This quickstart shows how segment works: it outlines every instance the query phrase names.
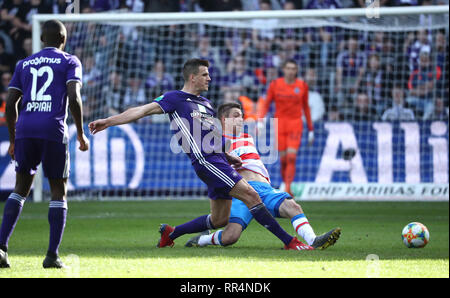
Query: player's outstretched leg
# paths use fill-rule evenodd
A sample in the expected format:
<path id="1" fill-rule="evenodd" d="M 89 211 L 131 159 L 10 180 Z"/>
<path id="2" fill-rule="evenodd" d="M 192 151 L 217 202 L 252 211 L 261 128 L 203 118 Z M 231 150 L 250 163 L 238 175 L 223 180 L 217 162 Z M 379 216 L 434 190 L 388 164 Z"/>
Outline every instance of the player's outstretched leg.
<path id="1" fill-rule="evenodd" d="M 319 249 L 323 250 L 332 245 L 334 245 L 340 236 L 341 230 L 340 228 L 335 228 L 328 232 L 324 234 L 317 236 L 314 231 L 304 213 L 300 205 L 292 199 L 286 199 L 280 206 L 279 210 L 281 217 L 290 218 L 293 226 L 297 234 L 305 240 L 307 244 L 311 246 L 315 249 Z"/>
<path id="2" fill-rule="evenodd" d="M 0 268 L 10 268 L 10 264 L 8 259 L 8 255 L 7 252 L 6 252 L 1 249 L 0 250 Z"/>
<path id="3" fill-rule="evenodd" d="M 315 249 L 321 249 L 321 250 L 325 249 L 330 246 L 334 245 L 339 238 L 341 233 L 341 229 L 339 227 L 333 229 L 328 232 L 318 236 L 314 239 L 314 241 L 311 246 Z"/>

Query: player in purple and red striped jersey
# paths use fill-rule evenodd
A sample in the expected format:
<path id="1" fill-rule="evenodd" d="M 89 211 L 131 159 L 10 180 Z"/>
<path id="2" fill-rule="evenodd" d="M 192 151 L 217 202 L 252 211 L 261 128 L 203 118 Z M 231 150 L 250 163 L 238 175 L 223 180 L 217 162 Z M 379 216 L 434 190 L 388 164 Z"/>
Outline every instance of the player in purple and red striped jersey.
<path id="1" fill-rule="evenodd" d="M 184 224 L 173 227 L 163 223 L 160 228 L 161 237 L 158 243 L 158 247 L 173 246 L 175 239 L 185 234 L 200 232 L 206 230 L 225 226 L 228 222 L 232 196 L 243 201 L 257 222 L 265 227 L 274 234 L 285 244 L 288 249 L 297 249 L 296 239 L 283 230 L 269 212 L 254 189 L 235 171 L 231 165 L 239 167 L 241 163 L 240 159 L 229 154 L 224 150 L 225 143 L 221 130 L 215 123 L 215 113 L 209 100 L 201 96 L 202 92 L 207 91 L 211 80 L 208 69 L 209 65 L 208 61 L 200 59 L 190 59 L 183 65 L 183 76 L 185 83 L 181 90 L 167 92 L 151 103 L 138 107 L 131 108 L 120 114 L 91 122 L 89 126 L 90 131 L 94 134 L 111 126 L 132 122 L 149 115 L 167 113 L 171 121 L 172 131 L 183 149 L 192 161 L 192 165 L 198 176 L 208 187 L 208 195 L 210 199 L 211 213 L 197 218 Z"/>
<path id="2" fill-rule="evenodd" d="M 15 162 L 16 176 L 16 184 L 14 189 L 5 204 L 2 225 L 0 231 L 0 268 L 10 267 L 7 257 L 8 242 L 22 209 L 25 200 L 29 193 L 38 166 L 41 162 L 44 174 L 48 178 L 51 190 L 51 200 L 49 206 L 48 219 L 50 227 L 50 235 L 48 251 L 43 263 L 43 268 L 60 268 L 65 267 L 58 255 L 58 249 L 61 242 L 66 222 L 67 208 L 67 181 L 70 165 L 68 146 L 67 109 L 69 108 L 74 119 L 77 131 L 77 138 L 80 143 L 79 150 L 86 151 L 89 147 L 89 142 L 83 131 L 83 116 L 80 92 L 82 77 L 82 67 L 78 58 L 63 51 L 66 41 L 67 32 L 65 27 L 61 22 L 54 20 L 43 23 L 41 39 L 44 45 L 44 49 L 18 62 L 8 90 L 6 113 L 10 142 L 8 152 Z M 16 110 L 16 105 L 19 100 L 18 116 Z"/>

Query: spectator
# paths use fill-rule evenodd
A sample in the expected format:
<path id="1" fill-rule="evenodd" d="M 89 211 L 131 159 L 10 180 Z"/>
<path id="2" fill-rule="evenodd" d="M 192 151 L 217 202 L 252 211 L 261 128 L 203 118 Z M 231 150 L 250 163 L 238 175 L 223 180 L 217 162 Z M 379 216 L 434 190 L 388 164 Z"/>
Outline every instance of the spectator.
<path id="1" fill-rule="evenodd" d="M 295 36 L 288 36 L 281 41 L 280 49 L 278 52 L 278 60 L 281 61 L 294 60 L 301 69 L 306 69 L 309 65 L 310 61 L 308 53 L 310 52 L 308 47 L 304 47 L 304 51 L 299 49 L 300 42 L 298 40 Z"/>
<path id="2" fill-rule="evenodd" d="M 125 110 L 130 107 L 141 105 L 147 102 L 148 100 L 145 91 L 144 85 L 139 77 L 135 75 L 131 75 L 127 80 L 127 85 L 126 87 L 123 101 L 123 105 L 122 109 Z"/>
<path id="3" fill-rule="evenodd" d="M 13 75 L 9 72 L 5 72 L 1 74 L 1 81 L 0 92 L 6 91 L 8 90 L 8 86 L 11 80 L 12 76 Z"/>
<path id="4" fill-rule="evenodd" d="M 381 118 L 382 121 L 413 121 L 415 118 L 413 110 L 405 107 L 404 92 L 402 87 L 399 83 L 392 88 L 392 107 L 386 110 L 383 114 Z"/>
<path id="5" fill-rule="evenodd" d="M 144 12 L 179 12 L 181 8 L 180 5 L 180 1 L 178 0 L 153 0 L 149 1 L 144 1 Z"/>
<path id="6" fill-rule="evenodd" d="M 23 40 L 22 46 L 20 50 L 16 52 L 16 56 L 17 60 L 21 60 L 31 55 L 32 55 L 33 51 L 32 46 L 32 38 L 30 37 L 28 37 Z"/>
<path id="7" fill-rule="evenodd" d="M 306 8 L 307 9 L 334 9 L 341 8 L 342 6 L 339 0 L 310 0 L 307 5 Z"/>
<path id="8" fill-rule="evenodd" d="M 55 0 L 51 2 L 53 2 L 52 9 L 53 14 L 65 14 L 68 7 L 68 2 L 67 4 L 66 0 Z"/>
<path id="9" fill-rule="evenodd" d="M 219 48 L 211 46 L 210 37 L 204 35 L 199 37 L 197 48 L 189 54 L 189 57 L 196 57 L 202 59 L 208 60 L 210 64 L 209 71 L 212 78 L 217 82 L 217 80 L 224 71 L 225 69 L 222 63 L 222 60 L 220 55 Z"/>
<path id="10" fill-rule="evenodd" d="M 366 60 L 364 53 L 358 50 L 358 40 L 354 37 L 349 37 L 347 41 L 347 49 L 338 54 L 336 66 L 336 82 L 335 91 L 337 95 L 338 105 L 345 108 L 352 102 L 365 72 Z"/>
<path id="11" fill-rule="evenodd" d="M 278 19 L 253 19 L 252 22 L 252 28 L 259 28 L 253 30 L 253 40 L 260 39 L 267 39 L 271 40 L 271 41 L 275 39 L 275 28 L 278 23 Z M 260 11 L 268 11 L 272 10 L 272 5 L 270 0 L 260 0 Z"/>
<path id="12" fill-rule="evenodd" d="M 369 5 L 366 2 L 366 0 L 353 0 L 354 5 L 353 6 L 353 7 L 360 8 L 365 8 Z M 385 6 L 392 0 L 378 0 L 379 6 Z M 373 0 L 370 2 L 372 3 L 375 1 Z"/>
<path id="13" fill-rule="evenodd" d="M 197 0 L 199 4 L 203 11 L 229 11 L 242 10 L 242 5 L 241 0 Z"/>
<path id="14" fill-rule="evenodd" d="M 7 53 L 6 52 L 4 46 L 4 42 L 1 38 L 0 41 L 0 74 L 4 72 L 13 72 L 15 67 L 14 62 L 15 58 L 11 55 Z"/>
<path id="15" fill-rule="evenodd" d="M 369 97 L 366 93 L 362 92 L 358 93 L 355 100 L 355 104 L 351 113 L 346 115 L 346 120 L 352 120 L 357 122 L 360 121 L 372 121 L 376 120 L 376 111 L 373 107 L 371 103 L 371 101 Z"/>
<path id="16" fill-rule="evenodd" d="M 340 112 L 339 107 L 336 105 L 331 105 L 328 111 L 327 116 L 327 121 L 334 122 L 338 122 L 344 120 L 343 117 L 343 116 Z"/>
<path id="17" fill-rule="evenodd" d="M 442 97 L 436 97 L 435 101 L 434 102 L 434 108 L 426 112 L 423 118 L 425 120 L 435 120 L 444 121 L 448 123 L 449 119 L 449 112 L 448 107 L 445 107 L 444 101 Z"/>
<path id="18" fill-rule="evenodd" d="M 149 94 L 148 95 L 149 98 L 155 98 L 159 96 L 165 92 L 175 89 L 175 83 L 174 79 L 171 74 L 165 71 L 165 67 L 163 61 L 159 60 L 155 63 L 152 71 L 146 79 L 145 83 L 145 87 Z"/>
<path id="19" fill-rule="evenodd" d="M 315 57 L 312 59 L 316 62 L 315 66 L 317 70 L 317 74 L 318 78 L 317 85 L 319 91 L 324 97 L 325 102 L 329 103 L 331 94 L 329 90 L 334 88 L 335 76 L 336 56 L 337 54 L 335 45 L 332 40 L 334 28 L 330 27 L 320 27 L 319 30 L 319 34 L 320 40 L 316 44 Z"/>
<path id="20" fill-rule="evenodd" d="M 108 107 L 108 115 L 113 115 L 119 113 L 123 111 L 124 89 L 122 88 L 123 82 L 122 75 L 117 71 L 112 71 L 109 76 L 107 85 L 103 86 L 102 91 L 102 95 L 104 99 L 104 103 L 103 105 Z"/>
<path id="21" fill-rule="evenodd" d="M 413 33 L 409 33 L 406 39 L 404 48 L 406 49 L 410 71 L 417 70 L 419 63 L 419 56 L 422 51 L 426 51 L 431 52 L 432 50 L 431 45 L 428 34 L 426 29 L 421 29 L 416 32 L 416 38 Z"/>
<path id="22" fill-rule="evenodd" d="M 223 63 L 227 64 L 231 59 L 237 55 L 245 54 L 251 42 L 251 38 L 248 30 L 239 28 L 231 28 L 226 30 L 225 37 L 225 53 L 222 55 L 224 59 Z"/>
<path id="23" fill-rule="evenodd" d="M 406 100 L 410 106 L 414 109 L 418 117 L 422 117 L 424 113 L 433 108 L 433 93 L 435 86 L 436 80 L 439 80 L 441 74 L 437 72 L 437 68 L 431 65 L 430 53 L 425 49 L 420 53 L 419 68 L 411 72 L 408 83 L 409 94 Z"/>
<path id="24" fill-rule="evenodd" d="M 283 10 L 290 10 L 301 9 L 302 7 L 302 2 L 298 0 L 296 4 L 294 1 L 285 1 L 283 4 Z"/>
<path id="25" fill-rule="evenodd" d="M 96 66 L 94 56 L 90 55 L 88 55 L 82 60 L 84 68 L 83 71 L 83 78 L 82 76 L 84 86 L 94 87 L 98 85 L 100 82 L 102 73 L 101 72 Z"/>
<path id="26" fill-rule="evenodd" d="M 13 33 L 14 26 L 13 21 L 14 23 L 14 18 L 17 13 L 22 6 L 25 5 L 23 0 L 4 0 L 0 5 L 0 31 L 2 30 L 8 34 L 8 35 L 12 35 Z"/>
<path id="27" fill-rule="evenodd" d="M 247 93 L 250 98 L 256 98 L 258 89 L 258 81 L 256 77 L 247 67 L 247 63 L 245 58 L 243 55 L 239 55 L 233 58 L 229 63 L 227 67 L 227 77 L 223 80 L 227 86 L 241 86 L 247 89 Z"/>
<path id="28" fill-rule="evenodd" d="M 389 6 L 418 6 L 420 0 L 389 0 L 388 2 Z"/>
<path id="29" fill-rule="evenodd" d="M 448 85 L 449 80 L 448 73 L 449 69 L 448 68 L 448 45 L 446 37 L 444 31 L 437 31 L 435 39 L 435 46 L 436 48 L 434 62 L 437 67 L 436 70 L 440 77 L 437 81 L 436 86 L 436 90 L 437 96 L 442 96 L 445 90 L 448 90 L 449 86 Z"/>
<path id="30" fill-rule="evenodd" d="M 311 115 L 311 119 L 313 122 L 320 121 L 323 119 L 325 111 L 325 107 L 323 99 L 321 95 L 317 90 L 317 86 L 316 81 L 317 81 L 315 68 L 308 68 L 305 75 L 305 81 L 308 86 L 308 102 L 310 109 Z M 306 122 L 305 116 L 303 115 L 304 122 Z"/>
<path id="31" fill-rule="evenodd" d="M 387 108 L 386 96 L 389 92 L 388 87 L 388 83 L 386 79 L 386 75 L 385 71 L 381 69 L 380 58 L 377 54 L 373 54 L 369 57 L 369 61 L 367 70 L 365 73 L 363 81 L 363 86 L 366 92 L 372 100 L 378 115 L 380 116 L 383 111 Z"/>
<path id="32" fill-rule="evenodd" d="M 17 31 L 18 35 L 16 39 L 21 46 L 23 39 L 31 36 L 31 32 L 32 26 L 31 27 L 32 16 L 36 14 L 52 14 L 52 7 L 42 0 L 30 0 L 30 2 L 24 2 L 24 5 L 21 5 L 15 16 L 13 20 L 13 24 Z"/>

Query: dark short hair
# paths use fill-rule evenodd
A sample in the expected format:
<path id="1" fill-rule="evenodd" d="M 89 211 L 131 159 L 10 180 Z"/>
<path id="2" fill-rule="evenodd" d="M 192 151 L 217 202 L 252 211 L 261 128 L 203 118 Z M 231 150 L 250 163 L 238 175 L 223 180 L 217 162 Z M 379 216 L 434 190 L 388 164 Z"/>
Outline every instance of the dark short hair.
<path id="1" fill-rule="evenodd" d="M 229 115 L 229 111 L 233 108 L 237 108 L 241 110 L 242 112 L 242 107 L 240 103 L 234 102 L 230 102 L 222 104 L 218 108 L 218 118 L 220 121 L 222 117 L 225 116 L 225 117 Z"/>
<path id="2" fill-rule="evenodd" d="M 186 82 L 188 80 L 190 75 L 192 74 L 196 75 L 199 71 L 199 67 L 202 66 L 209 67 L 209 63 L 208 60 L 194 58 L 185 62 L 184 66 L 183 67 L 183 77 Z"/>
<path id="3" fill-rule="evenodd" d="M 283 68 L 288 64 L 292 64 L 296 65 L 297 69 L 298 68 L 298 64 L 297 64 L 296 60 L 292 59 L 288 59 L 286 60 L 285 60 L 282 66 Z"/>
<path id="4" fill-rule="evenodd" d="M 41 36 L 42 41 L 48 45 L 53 45 L 57 46 L 62 43 L 63 43 L 66 34 L 66 30 L 64 24 L 58 20 L 47 20 L 42 26 L 42 38 Z"/>

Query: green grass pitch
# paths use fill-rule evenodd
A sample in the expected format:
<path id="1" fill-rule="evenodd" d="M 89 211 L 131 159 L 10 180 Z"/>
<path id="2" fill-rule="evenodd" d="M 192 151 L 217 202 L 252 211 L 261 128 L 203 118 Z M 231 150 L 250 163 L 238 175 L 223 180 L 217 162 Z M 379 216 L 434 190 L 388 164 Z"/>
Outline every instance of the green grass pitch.
<path id="1" fill-rule="evenodd" d="M 238 243 L 231 247 L 184 248 L 184 243 L 192 236 L 186 235 L 177 239 L 174 248 L 155 248 L 159 237 L 159 223 L 180 224 L 209 212 L 208 200 L 188 201 L 158 201 L 102 202 L 98 201 L 78 202 L 69 202 L 68 219 L 60 252 L 61 258 L 71 268 L 62 270 L 43 270 L 42 263 L 48 243 L 47 203 L 26 203 L 9 245 L 9 258 L 12 268 L 0 270 L 0 278 L 57 277 L 88 277 L 211 278 L 280 278 L 381 277 L 432 277 L 449 278 L 449 202 L 301 202 L 304 210 L 317 235 L 337 226 L 342 227 L 342 235 L 336 245 L 322 251 L 281 251 L 282 243 L 257 223 L 252 222 Z M 424 249 L 407 249 L 401 241 L 401 229 L 411 221 L 419 221 L 426 225 L 430 232 L 430 242 Z M 281 219 L 280 223 L 290 234 L 294 232 L 289 220 Z M 0 203 L 1 212 L 5 203 Z"/>

